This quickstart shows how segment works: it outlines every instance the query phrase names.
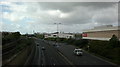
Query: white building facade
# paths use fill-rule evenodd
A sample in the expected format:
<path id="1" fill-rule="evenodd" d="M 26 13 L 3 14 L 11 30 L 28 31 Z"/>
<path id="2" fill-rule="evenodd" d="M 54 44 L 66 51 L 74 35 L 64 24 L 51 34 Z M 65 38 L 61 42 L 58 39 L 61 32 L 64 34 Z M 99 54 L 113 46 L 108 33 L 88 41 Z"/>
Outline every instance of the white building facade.
<path id="1" fill-rule="evenodd" d="M 103 26 L 95 27 L 92 29 L 84 30 L 84 31 L 82 35 L 83 35 L 83 39 L 87 39 L 98 40 L 107 40 L 107 41 L 113 36 L 111 35 L 115 35 L 120 39 L 119 35 L 118 35 L 120 32 L 120 26 L 119 26 L 105 25 Z"/>
<path id="2" fill-rule="evenodd" d="M 53 34 L 47 34 L 43 35 L 46 37 L 44 38 L 57 38 L 55 37 L 64 38 L 74 38 L 74 35 L 73 34 L 63 33 L 57 33 L 59 34 L 55 33 L 51 33 Z"/>

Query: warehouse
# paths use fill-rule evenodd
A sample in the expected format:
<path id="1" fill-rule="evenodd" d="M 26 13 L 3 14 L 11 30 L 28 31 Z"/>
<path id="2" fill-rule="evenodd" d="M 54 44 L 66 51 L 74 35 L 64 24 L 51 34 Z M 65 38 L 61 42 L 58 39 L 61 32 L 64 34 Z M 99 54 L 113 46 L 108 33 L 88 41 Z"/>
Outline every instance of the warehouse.
<path id="1" fill-rule="evenodd" d="M 46 34 L 44 35 L 46 39 L 47 38 L 57 38 L 55 37 L 64 38 L 74 38 L 74 35 L 69 33 L 52 33 L 50 34 Z"/>
<path id="2" fill-rule="evenodd" d="M 92 29 L 84 30 L 82 34 L 83 38 L 83 39 L 87 39 L 100 40 L 107 40 L 107 41 L 113 36 L 111 35 L 116 35 L 120 40 L 118 33 L 120 33 L 120 26 L 119 26 L 105 25 L 103 26 L 99 26 L 95 27 Z"/>

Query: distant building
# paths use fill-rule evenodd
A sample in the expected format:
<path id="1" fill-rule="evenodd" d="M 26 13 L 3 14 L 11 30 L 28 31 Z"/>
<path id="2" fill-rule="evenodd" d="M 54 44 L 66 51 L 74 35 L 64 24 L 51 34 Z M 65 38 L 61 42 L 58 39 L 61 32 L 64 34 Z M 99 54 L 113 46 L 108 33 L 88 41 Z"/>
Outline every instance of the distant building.
<path id="1" fill-rule="evenodd" d="M 119 26 L 106 25 L 102 26 L 95 27 L 92 29 L 84 30 L 82 34 L 83 39 L 87 39 L 100 40 L 107 40 L 107 41 L 113 36 L 111 35 L 116 35 L 120 40 L 120 37 L 118 35 L 120 32 L 120 26 Z"/>
<path id="2" fill-rule="evenodd" d="M 44 37 L 47 38 L 57 38 L 55 37 L 64 38 L 74 38 L 74 35 L 73 34 L 65 33 L 52 33 L 50 34 L 45 34 Z"/>

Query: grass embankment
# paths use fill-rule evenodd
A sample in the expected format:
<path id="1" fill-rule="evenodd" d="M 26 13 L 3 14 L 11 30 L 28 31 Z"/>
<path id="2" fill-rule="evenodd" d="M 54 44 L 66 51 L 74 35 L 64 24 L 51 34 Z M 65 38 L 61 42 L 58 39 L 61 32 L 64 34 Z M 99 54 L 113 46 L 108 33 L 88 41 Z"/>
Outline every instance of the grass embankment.
<path id="1" fill-rule="evenodd" d="M 3 65 L 24 65 L 25 61 L 27 60 L 28 56 L 30 55 L 31 51 L 34 46 L 35 43 L 34 43 L 34 40 L 32 38 L 22 38 L 22 39 L 20 39 L 19 41 L 17 41 L 9 45 L 8 48 L 9 48 L 9 51 L 5 51 L 4 47 L 3 48 L 5 52 L 3 53 L 2 61 L 4 62 L 2 63 Z M 12 46 L 12 47 L 9 47 L 9 46 Z M 12 45 L 14 45 L 13 47 Z M 7 46 L 6 47 L 7 48 Z M 14 47 L 14 48 L 13 48 Z"/>
<path id="2" fill-rule="evenodd" d="M 118 45 L 120 45 L 118 41 L 118 44 L 112 44 L 108 41 L 101 41 L 93 40 L 89 42 L 89 52 L 97 56 L 109 61 L 115 63 L 116 64 L 120 64 L 120 52 L 119 54 L 120 50 L 120 46 Z M 85 50 L 88 50 L 86 47 Z"/>

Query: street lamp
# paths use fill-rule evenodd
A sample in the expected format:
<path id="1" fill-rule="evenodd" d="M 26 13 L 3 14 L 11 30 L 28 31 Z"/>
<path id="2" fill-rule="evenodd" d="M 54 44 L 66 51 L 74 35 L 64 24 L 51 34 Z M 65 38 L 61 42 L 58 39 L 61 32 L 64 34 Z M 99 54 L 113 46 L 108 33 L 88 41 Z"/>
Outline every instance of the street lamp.
<path id="1" fill-rule="evenodd" d="M 58 25 L 62 23 L 53 23 L 57 25 L 57 33 L 59 33 L 58 29 Z"/>
<path id="2" fill-rule="evenodd" d="M 59 32 L 58 29 L 58 25 L 62 23 L 53 23 L 57 25 L 57 36 L 56 43 L 58 40 L 59 35 L 58 37 Z"/>

